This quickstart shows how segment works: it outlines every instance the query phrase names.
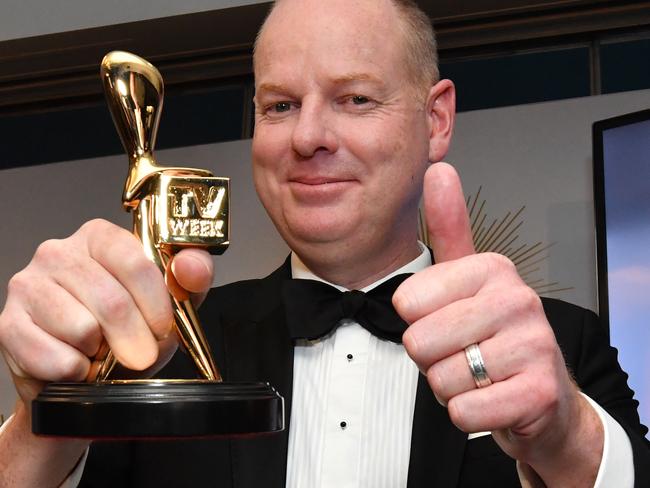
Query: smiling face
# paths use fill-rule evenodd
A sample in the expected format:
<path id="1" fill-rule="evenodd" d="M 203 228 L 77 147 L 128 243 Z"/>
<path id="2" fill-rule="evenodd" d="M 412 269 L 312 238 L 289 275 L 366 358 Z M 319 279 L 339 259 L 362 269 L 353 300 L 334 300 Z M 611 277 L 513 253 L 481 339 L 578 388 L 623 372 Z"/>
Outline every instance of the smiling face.
<path id="1" fill-rule="evenodd" d="M 328 280 L 346 285 L 361 286 L 390 272 L 416 256 L 417 212 L 424 172 L 432 155 L 432 135 L 440 124 L 435 114 L 437 100 L 448 84 L 429 90 L 421 86 L 416 87 L 405 61 L 405 42 L 396 8 L 387 0 L 284 0 L 278 4 L 266 23 L 259 39 L 255 57 L 256 91 L 256 123 L 253 144 L 254 179 L 260 198 L 282 236 L 312 270 Z M 446 145 L 438 142 L 433 157 L 445 155 Z"/>

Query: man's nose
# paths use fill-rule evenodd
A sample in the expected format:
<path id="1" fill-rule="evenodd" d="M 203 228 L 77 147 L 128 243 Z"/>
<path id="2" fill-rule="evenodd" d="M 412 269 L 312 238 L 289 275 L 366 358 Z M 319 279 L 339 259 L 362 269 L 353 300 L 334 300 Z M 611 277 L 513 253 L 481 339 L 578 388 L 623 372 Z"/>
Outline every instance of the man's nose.
<path id="1" fill-rule="evenodd" d="M 325 151 L 331 153 L 335 152 L 338 147 L 338 140 L 335 129 L 333 126 L 332 114 L 325 105 L 314 103 L 303 103 L 297 122 L 293 130 L 292 139 L 292 148 L 298 155 L 304 158 L 308 158 L 313 157 L 318 151 Z"/>

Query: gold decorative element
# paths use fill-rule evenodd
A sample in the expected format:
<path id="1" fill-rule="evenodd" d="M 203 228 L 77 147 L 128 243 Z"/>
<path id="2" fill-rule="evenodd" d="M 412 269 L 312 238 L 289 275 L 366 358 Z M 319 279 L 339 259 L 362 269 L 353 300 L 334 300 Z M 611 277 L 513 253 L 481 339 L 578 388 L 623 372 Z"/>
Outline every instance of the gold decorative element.
<path id="1" fill-rule="evenodd" d="M 535 275 L 541 270 L 540 264 L 549 257 L 548 251 L 555 243 L 545 244 L 541 241 L 533 244 L 521 244 L 517 242 L 520 236 L 518 232 L 524 223 L 522 216 L 526 206 L 522 206 L 515 212 L 509 211 L 501 218 L 489 219 L 486 210 L 486 199 L 480 200 L 482 188 L 480 186 L 476 194 L 467 196 L 466 202 L 475 249 L 477 253 L 488 252 L 496 252 L 509 258 L 515 265 L 519 274 L 527 285 L 534 289 L 538 294 L 543 295 L 565 291 L 573 289 L 573 287 L 562 287 L 558 281 L 546 282 L 543 278 L 539 278 Z M 421 240 L 430 246 L 426 224 L 420 210 L 419 221 L 419 232 Z"/>
<path id="2" fill-rule="evenodd" d="M 145 60 L 131 53 L 115 51 L 104 56 L 100 71 L 108 104 L 115 124 L 129 159 L 129 168 L 122 199 L 125 209 L 133 212 L 135 234 L 142 242 L 146 256 L 158 266 L 165 276 L 171 297 L 177 331 L 183 345 L 190 355 L 203 379 L 220 382 L 221 377 L 212 356 L 202 328 L 188 292 L 181 288 L 168 268 L 174 253 L 184 247 L 199 247 L 220 255 L 229 245 L 229 179 L 216 177 L 206 169 L 158 166 L 153 154 L 163 101 L 164 87 L 162 77 L 156 68 Z M 106 381 L 117 360 L 105 343 L 95 358 L 88 377 L 89 381 Z"/>

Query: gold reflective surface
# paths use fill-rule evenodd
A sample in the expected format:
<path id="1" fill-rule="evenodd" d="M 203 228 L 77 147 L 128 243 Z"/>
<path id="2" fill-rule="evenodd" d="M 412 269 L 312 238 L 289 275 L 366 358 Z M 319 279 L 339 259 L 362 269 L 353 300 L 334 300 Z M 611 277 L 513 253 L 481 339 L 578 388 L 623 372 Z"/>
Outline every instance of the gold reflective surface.
<path id="1" fill-rule="evenodd" d="M 131 379 L 125 380 L 113 379 L 104 381 L 103 383 L 114 385 L 118 385 L 122 384 L 129 385 L 148 385 L 179 384 L 210 384 L 214 381 L 206 379 L 168 379 Z"/>
<path id="2" fill-rule="evenodd" d="M 158 166 L 153 154 L 163 102 L 164 88 L 162 77 L 156 68 L 145 60 L 131 53 L 115 51 L 104 56 L 100 71 L 109 108 L 118 132 L 129 159 L 129 167 L 122 198 L 123 206 L 133 213 L 134 224 L 133 231 L 142 243 L 146 256 L 159 267 L 165 276 L 172 300 L 176 329 L 182 344 L 193 360 L 202 378 L 212 381 L 220 381 L 221 377 L 213 359 L 201 325 L 188 293 L 179 286 L 168 267 L 174 254 L 184 247 L 198 247 L 220 255 L 229 245 L 229 178 L 215 177 L 206 169 Z M 117 361 L 105 343 L 95 358 L 88 376 L 88 381 L 106 381 Z"/>

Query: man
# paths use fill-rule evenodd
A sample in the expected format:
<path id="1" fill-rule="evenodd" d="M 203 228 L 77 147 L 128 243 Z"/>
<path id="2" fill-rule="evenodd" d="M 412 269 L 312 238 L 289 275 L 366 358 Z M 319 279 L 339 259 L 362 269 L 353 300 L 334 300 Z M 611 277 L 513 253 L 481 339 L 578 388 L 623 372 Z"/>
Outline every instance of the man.
<path id="1" fill-rule="evenodd" d="M 261 29 L 255 50 L 256 122 L 253 150 L 255 184 L 262 203 L 293 252 L 291 261 L 266 279 L 234 284 L 211 292 L 201 310 L 227 380 L 268 379 L 287 397 L 289 433 L 255 440 L 91 447 L 86 486 L 202 485 L 213 479 L 221 486 L 458 486 L 515 486 L 520 482 L 550 486 L 646 486 L 649 474 L 641 468 L 650 456 L 629 390 L 612 352 L 604 346 L 590 314 L 556 302 L 543 303 L 519 278 L 512 263 L 497 254 L 474 255 L 460 183 L 452 167 L 442 163 L 452 135 L 455 99 L 453 83 L 438 79 L 432 35 L 422 15 L 407 0 L 281 0 Z M 46 380 L 82 380 L 104 336 L 121 363 L 133 369 L 159 369 L 175 349 L 163 278 L 138 250 L 139 243 L 126 231 L 95 220 L 65 240 L 41 245 L 30 265 L 12 280 L 0 324 L 0 340 L 22 401 L 0 438 L 2 481 L 7 486 L 56 486 L 71 472 L 87 445 L 83 442 L 39 439 L 29 433 L 29 402 Z M 323 338 L 290 337 L 280 290 L 286 278 L 314 278 L 348 289 L 368 289 L 401 272 L 415 272 L 393 295 L 394 308 L 409 325 L 400 344 L 372 336 L 349 316 Z M 176 256 L 172 269 L 181 286 L 200 294 L 211 280 L 211 263 L 205 254 L 190 249 Z M 417 210 L 423 182 L 426 214 L 436 265 L 417 241 Z M 604 405 L 607 412 L 581 393 L 566 367 L 563 351 L 582 387 Z"/>

